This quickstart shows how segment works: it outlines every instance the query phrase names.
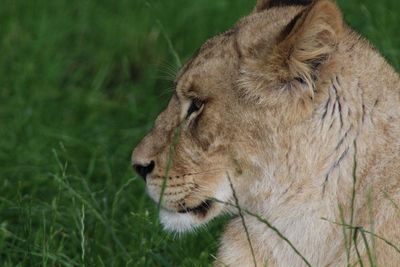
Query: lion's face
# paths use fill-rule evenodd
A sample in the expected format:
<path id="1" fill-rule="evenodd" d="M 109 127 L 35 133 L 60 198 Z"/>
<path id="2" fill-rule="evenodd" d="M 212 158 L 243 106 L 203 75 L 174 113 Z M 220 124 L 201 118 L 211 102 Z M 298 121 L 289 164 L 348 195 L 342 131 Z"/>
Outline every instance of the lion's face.
<path id="1" fill-rule="evenodd" d="M 233 196 L 232 186 L 243 188 L 252 181 L 251 177 L 257 176 L 257 166 L 276 160 L 275 153 L 283 146 L 287 145 L 285 138 L 279 139 L 283 132 L 311 116 L 312 109 L 308 106 L 312 98 L 307 88 L 310 76 L 305 74 L 308 69 L 298 69 L 293 74 L 293 68 L 287 69 L 289 63 L 279 56 L 287 50 L 294 51 L 289 47 L 293 40 L 288 37 L 288 41 L 284 43 L 284 37 L 293 35 L 297 23 L 305 24 L 306 15 L 302 6 L 283 8 L 278 7 L 268 10 L 259 10 L 239 22 L 234 28 L 208 41 L 194 58 L 187 63 L 177 76 L 175 91 L 167 107 L 157 118 L 153 129 L 134 150 L 132 157 L 133 164 L 138 173 L 145 178 L 149 195 L 156 202 L 161 201 L 160 219 L 166 229 L 179 232 L 185 231 L 204 223 L 221 213 L 227 206 L 224 202 L 231 201 Z M 265 61 L 270 61 L 272 65 L 268 65 Z"/>
<path id="2" fill-rule="evenodd" d="M 236 173 L 232 148 L 240 131 L 238 119 L 240 113 L 239 102 L 234 92 L 235 78 L 238 74 L 238 56 L 234 46 L 234 39 L 228 34 L 209 41 L 200 51 L 198 55 L 183 68 L 176 79 L 176 90 L 170 101 L 168 107 L 158 116 L 153 129 L 136 148 L 133 154 L 133 163 L 144 167 L 150 165 L 146 171 L 140 170 L 145 177 L 149 195 L 156 202 L 160 201 L 160 196 L 165 182 L 162 200 L 161 221 L 168 230 L 183 231 L 209 220 L 221 212 L 224 204 L 215 202 L 214 198 L 225 202 L 230 198 L 231 192 L 227 178 L 228 174 L 232 175 Z"/>

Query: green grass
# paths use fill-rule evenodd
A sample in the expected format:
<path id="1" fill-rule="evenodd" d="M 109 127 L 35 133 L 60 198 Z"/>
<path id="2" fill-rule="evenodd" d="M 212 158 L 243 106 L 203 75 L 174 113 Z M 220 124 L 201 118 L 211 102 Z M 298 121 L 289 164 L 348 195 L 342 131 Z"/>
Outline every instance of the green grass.
<path id="1" fill-rule="evenodd" d="M 177 55 L 183 63 L 208 38 L 227 29 L 239 18 L 252 10 L 253 1 L 233 0 L 202 0 L 198 1 L 170 0 L 155 0 L 151 1 L 131 0 L 110 1 L 46 0 L 28 1 L 2 0 L 0 12 L 0 266 L 208 266 L 218 245 L 218 238 L 225 219 L 212 223 L 207 231 L 203 230 L 180 238 L 163 232 L 157 222 L 157 207 L 145 194 L 143 182 L 134 176 L 130 166 L 130 154 L 133 147 L 151 127 L 155 117 L 165 106 L 171 93 L 172 83 L 168 80 L 177 68 Z M 397 0 L 341 0 L 341 4 L 347 21 L 369 38 L 396 68 L 400 68 L 400 36 L 398 32 L 400 4 Z"/>

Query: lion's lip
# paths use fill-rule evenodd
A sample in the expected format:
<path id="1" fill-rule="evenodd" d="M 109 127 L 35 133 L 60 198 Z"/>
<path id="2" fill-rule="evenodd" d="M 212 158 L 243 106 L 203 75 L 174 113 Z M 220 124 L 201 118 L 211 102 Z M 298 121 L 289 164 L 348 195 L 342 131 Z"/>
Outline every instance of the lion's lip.
<path id="1" fill-rule="evenodd" d="M 200 215 L 205 216 L 210 209 L 211 209 L 213 202 L 210 200 L 205 200 L 198 206 L 191 208 L 187 207 L 178 211 L 178 213 L 192 213 Z"/>

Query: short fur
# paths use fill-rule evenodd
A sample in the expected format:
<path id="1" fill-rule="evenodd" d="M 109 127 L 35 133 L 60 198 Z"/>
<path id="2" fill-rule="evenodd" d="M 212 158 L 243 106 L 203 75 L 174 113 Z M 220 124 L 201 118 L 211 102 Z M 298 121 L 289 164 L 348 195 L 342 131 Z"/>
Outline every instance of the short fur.
<path id="1" fill-rule="evenodd" d="M 165 111 L 160 114 L 153 129 L 134 150 L 132 163 L 145 166 L 154 160 L 155 168 L 146 176 L 149 195 L 158 202 L 166 180 L 160 217 L 166 229 L 177 232 L 190 231 L 224 212 L 238 212 L 223 202 L 234 202 L 232 186 L 241 207 L 266 219 L 284 235 L 313 266 L 345 266 L 347 261 L 343 230 L 341 226 L 341 209 L 346 223 L 350 224 L 353 188 L 355 177 L 354 226 L 361 226 L 389 240 L 395 245 L 400 246 L 400 211 L 393 203 L 400 204 L 400 77 L 372 46 L 344 23 L 338 7 L 329 0 L 321 0 L 305 5 L 301 2 L 280 5 L 277 1 L 258 1 L 255 11 L 240 21 L 229 31 L 206 42 L 196 56 L 190 60 L 177 76 L 175 93 Z M 304 262 L 283 239 L 258 219 L 245 214 L 245 219 L 257 266 L 305 266 Z M 253 257 L 241 220 L 239 216 L 231 221 L 224 232 L 215 266 L 253 266 Z M 400 266 L 400 254 L 382 241 L 366 235 L 378 266 Z M 369 263 L 364 243 L 359 236 L 357 245 L 364 263 Z M 208 210 L 197 212 L 191 210 L 207 200 L 211 203 Z M 355 246 L 351 247 L 350 264 L 357 264 Z M 187 113 L 194 100 L 198 105 Z"/>

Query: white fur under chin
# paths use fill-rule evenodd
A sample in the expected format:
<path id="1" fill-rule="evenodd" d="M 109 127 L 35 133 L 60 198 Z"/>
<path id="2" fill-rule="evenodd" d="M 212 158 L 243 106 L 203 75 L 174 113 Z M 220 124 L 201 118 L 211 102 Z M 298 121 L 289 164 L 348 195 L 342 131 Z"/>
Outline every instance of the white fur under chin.
<path id="1" fill-rule="evenodd" d="M 182 233 L 187 232 L 192 230 L 197 226 L 201 224 L 195 216 L 195 215 L 188 213 L 181 213 L 173 212 L 163 209 L 160 212 L 159 217 L 160 215 L 160 220 L 165 230 L 172 232 Z"/>
<path id="2" fill-rule="evenodd" d="M 179 233 L 189 232 L 205 224 L 220 214 L 223 209 L 225 205 L 214 201 L 211 208 L 206 215 L 206 216 L 201 218 L 192 213 L 183 213 L 173 212 L 163 209 L 161 209 L 159 214 L 160 220 L 165 230 L 172 232 Z M 232 195 L 232 191 L 230 189 L 229 180 L 220 184 L 215 193 L 215 199 L 216 199 L 222 202 L 228 202 Z"/>

